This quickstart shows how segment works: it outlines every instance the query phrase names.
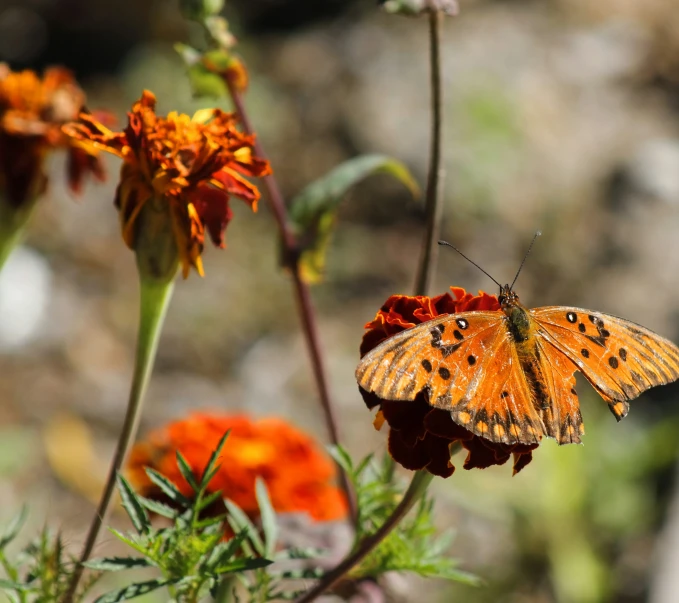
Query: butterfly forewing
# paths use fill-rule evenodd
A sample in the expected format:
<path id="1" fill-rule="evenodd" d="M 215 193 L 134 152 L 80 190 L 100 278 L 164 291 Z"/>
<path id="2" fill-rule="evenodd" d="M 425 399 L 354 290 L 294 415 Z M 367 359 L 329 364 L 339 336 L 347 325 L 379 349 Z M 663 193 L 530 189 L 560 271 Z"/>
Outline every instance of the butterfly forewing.
<path id="1" fill-rule="evenodd" d="M 538 326 L 536 335 L 548 343 L 553 351 L 547 355 L 551 359 L 563 354 L 571 360 L 608 403 L 611 410 L 618 420 L 627 414 L 629 401 L 651 387 L 669 383 L 679 378 L 679 348 L 669 341 L 639 325 L 613 316 L 578 308 L 564 307 L 542 307 L 530 311 Z"/>
<path id="2" fill-rule="evenodd" d="M 477 361 L 476 356 L 470 363 L 468 350 L 474 340 L 480 340 L 481 345 L 496 332 L 502 321 L 502 314 L 498 312 L 468 312 L 443 316 L 404 331 L 390 338 L 369 352 L 361 361 L 356 372 L 357 381 L 365 390 L 373 392 L 383 399 L 394 400 L 413 400 L 420 391 L 428 387 L 430 402 L 434 405 L 439 397 L 461 397 L 479 367 L 474 367 Z"/>
<path id="3" fill-rule="evenodd" d="M 531 401 L 531 394 L 521 368 L 507 329 L 504 315 L 501 311 L 489 312 L 474 311 L 444 316 L 404 331 L 385 341 L 366 355 L 357 368 L 356 377 L 362 388 L 388 400 L 412 400 L 424 389 L 432 406 L 451 411 L 452 419 L 476 434 L 496 442 L 513 443 L 535 443 L 544 429 Z"/>

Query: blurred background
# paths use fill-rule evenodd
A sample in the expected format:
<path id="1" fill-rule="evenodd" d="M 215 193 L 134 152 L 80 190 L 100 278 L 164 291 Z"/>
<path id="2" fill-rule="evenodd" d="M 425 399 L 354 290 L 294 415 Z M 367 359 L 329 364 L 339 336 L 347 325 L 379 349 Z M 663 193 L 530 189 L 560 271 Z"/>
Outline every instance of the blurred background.
<path id="1" fill-rule="evenodd" d="M 620 315 L 679 341 L 679 23 L 676 0 L 461 0 L 461 14 L 444 25 L 445 205 L 442 234 L 502 282 L 512 278 L 535 229 L 543 232 L 516 286 L 525 305 L 574 305 Z M 652 390 L 633 404 L 629 417 L 619 424 L 585 382 L 580 390 L 587 435 L 582 446 L 559 447 L 544 441 L 530 466 L 512 479 L 510 466 L 467 472 L 460 468 L 451 479 L 434 481 L 439 525 L 457 531 L 450 554 L 486 582 L 480 589 L 400 576 L 387 582 L 388 599 L 490 603 L 671 603 L 679 601 L 679 385 Z M 107 156 L 107 184 L 89 186 L 77 201 L 66 192 L 63 156 L 50 162 L 50 189 L 35 215 L 26 240 L 0 275 L 0 524 L 29 501 L 33 534 L 45 523 L 60 530 L 78 551 L 122 421 L 132 367 L 138 295 L 133 256 L 121 241 L 113 199 L 119 161 Z M 253 78 L 246 102 L 287 198 L 341 161 L 366 152 L 386 153 L 405 162 L 423 183 L 428 149 L 427 21 L 389 16 L 368 0 L 228 0 L 226 12 Z M 277 230 L 264 202 L 256 215 L 234 200 L 235 218 L 228 229 L 226 251 L 205 250 L 206 277 L 177 282 L 147 402 L 141 433 L 197 408 L 280 415 L 327 440 L 288 279 L 277 267 Z M 176 2 L 121 0 L 0 0 L 0 58 L 16 69 L 62 64 L 72 69 L 87 92 L 89 108 L 110 108 L 120 119 L 145 87 L 157 94 L 160 113 L 229 105 L 225 100 L 194 100 L 174 42 L 194 42 L 200 34 L 181 19 Z M 344 199 L 329 254 L 326 281 L 313 288 L 333 394 L 340 415 L 343 440 L 355 458 L 385 449 L 385 435 L 374 430 L 353 378 L 363 326 L 391 293 L 411 293 L 424 222 L 423 205 L 387 177 L 374 177 Z M 456 254 L 442 251 L 431 295 L 445 292 L 450 285 L 495 292 L 493 283 Z M 104 537 L 97 554 L 118 549 Z"/>

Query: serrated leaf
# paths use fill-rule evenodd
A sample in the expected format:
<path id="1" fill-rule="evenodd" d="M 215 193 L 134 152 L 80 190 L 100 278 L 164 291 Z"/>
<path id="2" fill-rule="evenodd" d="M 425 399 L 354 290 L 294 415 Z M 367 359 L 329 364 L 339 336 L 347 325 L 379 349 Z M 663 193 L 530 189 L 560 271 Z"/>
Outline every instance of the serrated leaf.
<path id="1" fill-rule="evenodd" d="M 196 510 L 201 511 L 217 500 L 221 499 L 222 495 L 221 490 L 210 493 L 209 495 L 200 498 L 200 499 L 196 504 Z"/>
<path id="2" fill-rule="evenodd" d="M 144 582 L 136 583 L 130 585 L 124 588 L 108 593 L 97 598 L 94 603 L 116 603 L 120 601 L 128 600 L 148 593 L 175 582 L 167 579 L 158 579 Z"/>
<path id="3" fill-rule="evenodd" d="M 328 453 L 347 474 L 351 476 L 354 474 L 353 466 L 353 462 L 347 451 L 340 445 L 333 446 L 327 446 Z"/>
<path id="4" fill-rule="evenodd" d="M 289 570 L 275 574 L 277 578 L 288 580 L 315 579 L 319 578 L 325 574 L 325 570 L 321 568 L 310 568 L 306 569 Z"/>
<path id="5" fill-rule="evenodd" d="M 195 478 L 194 474 L 191 468 L 186 460 L 178 449 L 176 452 L 176 458 L 179 470 L 184 478 L 193 490 L 198 493 L 200 489 L 198 483 Z"/>
<path id="6" fill-rule="evenodd" d="M 211 551 L 207 560 L 205 561 L 204 566 L 211 571 L 214 571 L 214 568 L 221 565 L 226 565 L 236 554 L 241 546 L 242 542 L 246 538 L 246 534 L 242 532 L 229 540 L 228 542 L 221 542 Z"/>
<path id="7" fill-rule="evenodd" d="M 276 558 L 277 560 L 294 559 L 314 559 L 326 555 L 328 550 L 320 548 L 314 548 L 310 547 L 304 548 L 299 548 L 291 547 L 277 553 Z"/>
<path id="8" fill-rule="evenodd" d="M 227 564 L 222 565 L 215 568 L 214 573 L 219 574 L 253 570 L 262 568 L 272 564 L 273 562 L 267 559 L 261 558 L 253 558 L 247 559 L 241 558 L 233 561 Z"/>
<path id="9" fill-rule="evenodd" d="M 108 530 L 115 536 L 124 543 L 140 553 L 146 555 L 147 552 L 143 546 L 121 532 L 113 528 L 108 527 Z"/>
<path id="10" fill-rule="evenodd" d="M 248 535 L 248 530 L 243 528 L 239 522 L 235 520 L 232 516 L 227 516 L 227 522 L 232 531 L 236 534 L 244 534 L 246 538 L 242 541 L 241 545 L 241 549 L 244 555 L 250 557 L 256 555 L 255 551 L 247 537 Z"/>
<path id="11" fill-rule="evenodd" d="M 309 185 L 293 199 L 290 212 L 290 219 L 301 248 L 299 263 L 302 277 L 309 283 L 319 282 L 322 278 L 325 265 L 325 256 L 337 208 L 348 189 L 367 177 L 379 173 L 385 173 L 393 176 L 407 187 L 415 197 L 419 194 L 419 188 L 405 165 L 395 159 L 382 155 L 365 155 L 344 162 L 319 179 Z"/>
<path id="12" fill-rule="evenodd" d="M 200 485 L 202 492 L 206 489 L 218 468 L 217 465 L 217 461 L 224 445 L 230 433 L 229 429 L 222 437 L 213 451 L 203 471 Z"/>
<path id="13" fill-rule="evenodd" d="M 148 515 L 128 481 L 123 476 L 119 474 L 116 478 L 121 499 L 122 504 L 138 533 L 143 534 L 148 534 L 151 529 L 151 523 Z"/>
<path id="14" fill-rule="evenodd" d="M 163 503 L 138 495 L 136 496 L 140 502 L 147 510 L 169 519 L 175 519 L 178 513 L 177 510 Z"/>
<path id="15" fill-rule="evenodd" d="M 275 512 L 271 503 L 265 483 L 260 477 L 257 476 L 255 486 L 256 497 L 260 513 L 260 519 L 264 536 L 264 557 L 272 557 L 274 554 L 278 537 L 278 527 Z"/>
<path id="16" fill-rule="evenodd" d="M 150 480 L 156 485 L 174 502 L 184 507 L 190 506 L 191 501 L 180 492 L 173 482 L 158 472 L 151 468 L 145 466 L 145 470 Z"/>
<path id="17" fill-rule="evenodd" d="M 264 543 L 259 535 L 258 530 L 245 513 L 232 501 L 228 499 L 225 499 L 225 503 L 232 519 L 237 527 L 236 532 L 245 531 L 248 539 L 252 544 L 257 554 L 263 556 L 265 552 L 265 547 Z"/>
<path id="18" fill-rule="evenodd" d="M 93 559 L 83 563 L 83 565 L 93 570 L 106 571 L 117 571 L 129 569 L 145 568 L 154 566 L 154 564 L 145 557 L 140 558 L 122 557 L 112 557 L 108 558 Z"/>
<path id="19" fill-rule="evenodd" d="M 28 511 L 27 505 L 24 505 L 19 512 L 7 525 L 3 531 L 2 535 L 0 538 L 0 552 L 16 537 L 23 526 L 27 517 Z"/>
<path id="20" fill-rule="evenodd" d="M 218 525 L 219 524 L 223 524 L 226 518 L 225 514 L 215 517 L 209 517 L 205 519 L 197 521 L 194 525 L 195 529 L 200 530 L 207 530 Z"/>

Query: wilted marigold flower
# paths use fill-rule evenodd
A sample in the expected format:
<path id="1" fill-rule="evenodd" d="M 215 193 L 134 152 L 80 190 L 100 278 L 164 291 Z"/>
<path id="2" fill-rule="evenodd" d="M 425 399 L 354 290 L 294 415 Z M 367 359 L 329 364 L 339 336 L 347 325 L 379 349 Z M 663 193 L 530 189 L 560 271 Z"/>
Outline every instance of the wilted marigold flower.
<path id="1" fill-rule="evenodd" d="M 469 452 L 463 465 L 465 469 L 482 468 L 505 463 L 514 454 L 514 473 L 518 472 L 532 460 L 532 450 L 538 445 L 508 445 L 496 443 L 474 434 L 453 421 L 449 412 L 430 406 L 423 391 L 412 402 L 385 400 L 359 387 L 362 396 L 369 409 L 379 408 L 374 424 L 378 430 L 386 422 L 389 427 L 388 447 L 391 455 L 398 463 L 410 470 L 424 470 L 441 477 L 449 477 L 455 469 L 451 462 L 450 446 L 458 442 Z M 361 357 L 385 340 L 402 331 L 441 315 L 478 310 L 498 310 L 500 306 L 497 297 L 482 292 L 477 296 L 473 296 L 461 288 L 451 287 L 454 297 L 447 293 L 436 297 L 395 295 L 390 297 L 378 312 L 374 320 L 367 324 L 360 349 Z"/>
<path id="2" fill-rule="evenodd" d="M 48 179 L 43 171 L 44 158 L 49 151 L 64 147 L 68 153 L 68 178 L 71 189 L 78 193 L 84 174 L 88 171 L 101 180 L 105 176 L 95 150 L 85 150 L 64 134 L 61 129 L 63 124 L 77 118 L 85 102 L 85 95 L 74 79 L 70 71 L 60 67 L 53 67 L 46 70 L 42 79 L 33 71 L 12 72 L 6 64 L 0 62 L 0 197 L 6 198 L 11 206 L 18 207 L 43 193 Z"/>
<path id="3" fill-rule="evenodd" d="M 193 413 L 188 418 L 176 421 L 150 433 L 147 439 L 135 445 L 131 453 L 127 471 L 130 480 L 142 495 L 171 504 L 148 478 L 143 468 L 151 467 L 173 481 L 183 494 L 189 496 L 193 492 L 177 467 L 176 452 L 180 451 L 195 472 L 201 473 L 225 431 L 231 431 L 219 457 L 220 469 L 208 486 L 208 492 L 222 491 L 222 497 L 231 499 L 252 518 L 258 517 L 259 513 L 255 492 L 255 479 L 260 476 L 266 484 L 273 507 L 279 513 L 305 512 L 318 521 L 337 520 L 346 517 L 347 505 L 343 493 L 331 483 L 335 475 L 335 465 L 312 438 L 282 419 L 270 418 L 255 420 L 244 415 Z"/>
<path id="4" fill-rule="evenodd" d="M 103 150 L 122 157 L 121 177 L 114 202 L 120 213 L 123 238 L 130 249 L 136 249 L 140 213 L 148 203 L 154 202 L 168 210 L 184 277 L 193 266 L 201 276 L 203 272 L 201 257 L 206 229 L 216 247 L 224 247 L 224 232 L 233 214 L 228 202 L 232 195 L 241 198 L 256 211 L 260 191 L 244 177 L 257 177 L 270 173 L 269 163 L 253 155 L 254 138 L 236 129 L 236 116 L 217 109 L 201 110 L 192 117 L 174 112 L 160 118 L 155 112 L 156 98 L 151 92 L 145 90 L 128 115 L 128 125 L 123 132 L 113 132 L 89 114 L 81 113 L 79 122 L 65 126 L 63 130 L 84 148 Z"/>

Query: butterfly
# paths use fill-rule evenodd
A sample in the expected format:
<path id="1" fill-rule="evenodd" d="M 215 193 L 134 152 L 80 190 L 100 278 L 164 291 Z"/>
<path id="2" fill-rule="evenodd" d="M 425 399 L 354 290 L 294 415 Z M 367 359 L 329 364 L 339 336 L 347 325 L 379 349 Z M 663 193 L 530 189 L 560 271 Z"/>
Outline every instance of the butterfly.
<path id="1" fill-rule="evenodd" d="M 666 339 L 639 325 L 611 315 L 573 307 L 553 306 L 528 309 L 521 304 L 512 284 L 500 286 L 500 310 L 464 312 L 441 316 L 403 331 L 384 341 L 365 355 L 356 369 L 356 378 L 362 388 L 386 400 L 412 401 L 422 391 L 431 406 L 449 411 L 453 421 L 477 435 L 497 443 L 512 444 L 536 444 L 544 436 L 553 437 L 559 444 L 580 443 L 584 430 L 575 384 L 575 372 L 580 371 L 606 402 L 618 421 L 627 416 L 630 401 L 651 387 L 671 383 L 679 378 L 679 348 Z"/>

